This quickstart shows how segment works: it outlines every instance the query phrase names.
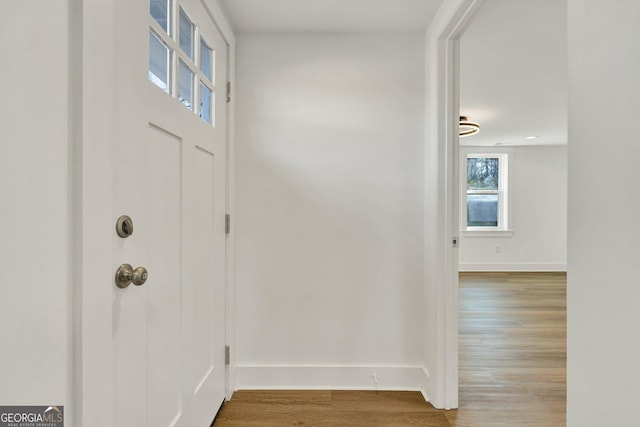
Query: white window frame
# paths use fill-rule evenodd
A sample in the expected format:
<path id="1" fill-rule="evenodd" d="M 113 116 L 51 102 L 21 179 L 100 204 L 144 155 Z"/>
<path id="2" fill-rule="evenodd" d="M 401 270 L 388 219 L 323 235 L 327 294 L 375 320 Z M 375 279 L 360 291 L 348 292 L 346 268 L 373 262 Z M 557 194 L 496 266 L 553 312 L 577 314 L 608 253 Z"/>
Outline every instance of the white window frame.
<path id="1" fill-rule="evenodd" d="M 462 226 L 461 235 L 468 237 L 509 237 L 514 233 L 509 227 L 509 153 L 494 153 L 470 152 L 464 158 L 464 165 L 460 168 L 461 172 L 461 205 L 461 222 Z M 467 226 L 467 194 L 498 194 L 498 226 Z M 498 180 L 498 190 L 467 190 L 467 164 L 469 158 L 497 158 L 499 175 Z"/>

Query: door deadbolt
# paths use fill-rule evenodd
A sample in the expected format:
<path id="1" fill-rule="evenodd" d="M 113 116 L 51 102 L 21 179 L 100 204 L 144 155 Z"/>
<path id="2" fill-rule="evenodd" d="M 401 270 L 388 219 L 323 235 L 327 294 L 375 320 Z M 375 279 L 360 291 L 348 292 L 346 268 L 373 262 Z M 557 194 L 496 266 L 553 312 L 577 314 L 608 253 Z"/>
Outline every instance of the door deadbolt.
<path id="1" fill-rule="evenodd" d="M 116 272 L 115 277 L 115 281 L 116 285 L 120 288 L 126 288 L 132 283 L 137 286 L 143 285 L 146 281 L 148 277 L 148 273 L 145 267 L 139 267 L 134 270 L 130 264 L 122 264 Z"/>
<path id="2" fill-rule="evenodd" d="M 126 238 L 130 236 L 133 232 L 133 221 L 128 215 L 123 215 L 118 218 L 116 226 L 116 230 L 118 235 L 122 238 Z"/>

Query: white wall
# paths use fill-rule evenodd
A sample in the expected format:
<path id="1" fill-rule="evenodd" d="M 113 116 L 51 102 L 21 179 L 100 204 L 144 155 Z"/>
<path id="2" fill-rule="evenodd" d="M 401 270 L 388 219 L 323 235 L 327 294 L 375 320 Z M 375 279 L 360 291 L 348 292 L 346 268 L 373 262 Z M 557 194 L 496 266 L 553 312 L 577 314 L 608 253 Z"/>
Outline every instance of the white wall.
<path id="1" fill-rule="evenodd" d="M 66 405 L 66 414 L 70 413 L 72 380 L 71 339 L 71 198 L 69 89 L 69 10 L 67 0 L 36 1 L 0 1 L 0 91 L 2 98 L 0 105 L 1 138 L 0 151 L 0 263 L 0 339 L 2 350 L 0 356 L 0 404 L 5 405 Z"/>
<path id="2" fill-rule="evenodd" d="M 371 372 L 377 372 L 381 388 L 417 388 L 422 372 L 423 233 L 424 36 L 420 34 L 383 35 L 361 34 L 245 34 L 237 39 L 237 123 L 236 318 L 238 387 L 374 387 Z"/>
<path id="3" fill-rule="evenodd" d="M 638 417 L 634 410 L 640 396 L 640 330 L 640 192 L 638 186 L 638 159 L 640 155 L 640 137 L 629 126 L 636 112 L 640 110 L 640 57 L 637 53 L 640 37 L 637 27 L 637 18 L 640 14 L 640 2 L 625 0 L 603 1 L 593 0 L 569 0 L 569 159 L 568 250 L 568 427 L 585 427 L 611 425 L 629 426 L 638 424 Z"/>
<path id="4" fill-rule="evenodd" d="M 518 146 L 509 148 L 485 147 L 461 147 L 460 154 L 461 176 L 461 209 L 465 209 L 464 196 L 466 189 L 466 155 L 472 153 L 508 153 L 508 169 L 509 229 L 513 230 L 513 235 L 506 237 L 476 237 L 473 232 L 462 233 L 459 256 L 460 271 L 566 271 L 567 195 L 567 146 Z M 465 226 L 461 219 L 461 227 Z"/>

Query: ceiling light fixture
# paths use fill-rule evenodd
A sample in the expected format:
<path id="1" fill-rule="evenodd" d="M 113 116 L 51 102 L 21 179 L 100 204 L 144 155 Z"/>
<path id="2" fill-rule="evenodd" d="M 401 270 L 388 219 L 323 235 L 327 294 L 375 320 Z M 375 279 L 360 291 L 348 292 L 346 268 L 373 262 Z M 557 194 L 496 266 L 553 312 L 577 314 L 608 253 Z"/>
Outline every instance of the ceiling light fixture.
<path id="1" fill-rule="evenodd" d="M 539 138 L 536 136 L 529 136 L 524 139 L 530 140 L 533 140 Z"/>
<path id="2" fill-rule="evenodd" d="M 466 116 L 460 116 L 459 129 L 459 136 L 464 137 L 472 135 L 478 133 L 480 129 L 480 125 L 477 123 L 469 121 Z"/>

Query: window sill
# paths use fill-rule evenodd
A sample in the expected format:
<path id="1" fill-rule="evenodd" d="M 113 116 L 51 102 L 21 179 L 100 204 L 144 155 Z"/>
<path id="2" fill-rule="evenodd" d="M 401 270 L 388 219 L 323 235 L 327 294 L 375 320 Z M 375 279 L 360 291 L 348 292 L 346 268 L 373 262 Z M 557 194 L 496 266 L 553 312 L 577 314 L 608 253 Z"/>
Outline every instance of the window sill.
<path id="1" fill-rule="evenodd" d="M 480 237 L 505 238 L 512 237 L 514 233 L 514 230 L 495 230 L 477 229 L 475 230 L 461 230 L 461 237 L 467 237 L 471 238 Z"/>

